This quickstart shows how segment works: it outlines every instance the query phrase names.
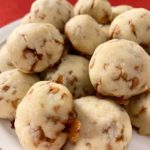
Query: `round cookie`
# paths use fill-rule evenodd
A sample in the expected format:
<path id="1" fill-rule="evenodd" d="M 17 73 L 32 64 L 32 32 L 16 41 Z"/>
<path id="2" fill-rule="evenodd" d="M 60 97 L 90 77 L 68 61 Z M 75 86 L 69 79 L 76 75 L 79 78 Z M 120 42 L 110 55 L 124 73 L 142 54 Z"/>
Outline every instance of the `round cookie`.
<path id="1" fill-rule="evenodd" d="M 25 24 L 32 23 L 31 14 L 32 13 L 29 13 L 27 14 L 23 17 L 21 21 L 21 25 Z"/>
<path id="2" fill-rule="evenodd" d="M 89 66 L 89 73 L 91 81 L 98 93 L 109 96 L 113 96 L 118 97 L 122 99 L 128 99 L 128 98 L 141 93 L 149 89 L 150 87 L 150 82 L 149 78 L 150 74 L 150 58 L 148 54 L 144 51 L 144 49 L 134 42 L 122 39 L 114 39 L 100 45 L 95 51 L 91 59 Z"/>
<path id="3" fill-rule="evenodd" d="M 12 33 L 9 37 L 7 43 L 7 47 L 11 57 L 11 60 L 14 66 L 21 71 L 27 73 L 40 72 L 44 70 L 49 67 L 51 67 L 60 60 L 61 57 L 64 49 L 64 41 L 62 36 L 59 32 L 54 26 L 50 24 L 30 23 L 31 24 L 27 24 L 17 27 Z"/>
<path id="4" fill-rule="evenodd" d="M 87 14 L 91 16 L 99 23 L 105 24 L 110 22 L 111 18 L 111 14 L 112 12 L 110 3 L 106 0 L 78 0 L 78 1 L 75 6 L 74 10 L 74 14 L 77 15 L 83 14 Z"/>
<path id="5" fill-rule="evenodd" d="M 99 25 L 93 18 L 88 15 L 78 15 L 80 16 L 76 16 L 69 20 L 65 26 L 65 32 L 72 44 L 75 49 L 80 52 L 84 54 L 91 55 L 92 55 L 96 47 L 100 44 L 106 41 L 107 39 L 107 38 L 104 32 L 100 29 Z"/>
<path id="6" fill-rule="evenodd" d="M 109 34 L 111 38 L 120 39 L 125 39 L 137 42 L 138 43 L 141 45 L 146 45 L 147 47 L 150 43 L 150 23 L 150 11 L 147 10 L 142 8 L 136 8 L 138 9 L 133 9 L 126 12 L 116 17 L 111 24 Z"/>
<path id="7" fill-rule="evenodd" d="M 100 26 L 100 29 L 104 32 L 107 37 L 108 40 L 109 38 L 109 32 L 110 24 L 106 24 L 108 25 L 104 25 Z"/>
<path id="8" fill-rule="evenodd" d="M 44 80 L 51 80 L 58 83 L 62 84 L 67 87 L 75 98 L 78 98 L 84 96 L 91 95 L 95 93 L 95 91 L 92 85 L 91 84 L 89 77 L 88 69 L 89 61 L 83 57 L 74 55 L 67 55 L 62 59 L 60 64 L 56 68 L 47 70 L 43 73 L 45 77 L 44 76 Z"/>
<path id="9" fill-rule="evenodd" d="M 75 110 L 77 114 L 79 120 L 81 124 L 81 127 L 79 133 L 79 139 L 74 143 L 68 142 L 64 148 L 63 150 L 94 150 L 125 150 L 131 140 L 132 134 L 132 129 L 130 120 L 128 115 L 126 111 L 120 106 L 114 102 L 110 100 L 104 99 L 100 99 L 96 97 L 92 96 L 88 97 L 85 97 L 75 100 L 74 103 Z"/>
<path id="10" fill-rule="evenodd" d="M 129 105 L 126 106 L 128 112 L 130 116 L 132 124 L 137 128 L 138 128 L 138 130 L 140 134 L 150 134 L 150 92 L 147 92 L 143 94 L 142 95 L 131 98 Z"/>
<path id="11" fill-rule="evenodd" d="M 25 150 L 60 150 L 61 148 L 64 144 L 68 136 L 68 135 L 65 130 L 67 124 L 69 120 L 70 114 L 73 110 L 73 103 L 72 96 L 68 89 L 65 87 L 59 84 L 48 81 L 42 81 L 37 83 L 29 90 L 27 94 L 19 105 L 17 110 L 15 123 L 16 131 L 17 134 L 21 144 Z"/>
<path id="12" fill-rule="evenodd" d="M 15 68 L 11 62 L 11 61 L 7 48 L 5 44 L 0 50 L 0 72 L 2 72 L 13 69 Z"/>
<path id="13" fill-rule="evenodd" d="M 61 31 L 63 32 L 65 23 L 73 16 L 73 6 L 66 0 L 37 0 L 32 4 L 30 13 L 30 17 L 27 16 L 23 21 L 23 23 L 33 22 L 33 23 L 37 22 L 44 23 L 48 23 L 52 24 L 56 27 Z"/>
<path id="14" fill-rule="evenodd" d="M 133 9 L 133 7 L 128 5 L 120 5 L 112 7 L 112 20 L 118 16 L 119 15 L 123 13 L 132 9 Z"/>
<path id="15" fill-rule="evenodd" d="M 18 105 L 21 101 L 23 97 L 24 97 L 26 93 L 33 84 L 39 81 L 38 77 L 35 75 L 30 75 L 19 72 L 17 69 L 13 69 L 13 70 L 6 71 L 0 74 L 0 118 L 8 119 L 13 120 L 15 119 L 16 110 Z"/>

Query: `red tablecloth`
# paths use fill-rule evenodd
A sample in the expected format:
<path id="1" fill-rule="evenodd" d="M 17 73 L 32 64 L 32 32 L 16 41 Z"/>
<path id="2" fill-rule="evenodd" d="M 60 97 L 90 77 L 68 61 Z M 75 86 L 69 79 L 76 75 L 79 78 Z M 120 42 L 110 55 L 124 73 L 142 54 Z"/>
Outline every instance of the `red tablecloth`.
<path id="1" fill-rule="evenodd" d="M 0 0 L 0 27 L 1 27 L 23 16 L 29 11 L 31 4 L 34 0 Z M 131 5 L 135 7 L 144 7 L 148 9 L 150 9 L 150 0 L 110 0 L 111 4 L 114 5 L 123 4 L 127 4 Z M 74 4 L 77 1 L 75 0 L 69 0 L 70 2 Z"/>

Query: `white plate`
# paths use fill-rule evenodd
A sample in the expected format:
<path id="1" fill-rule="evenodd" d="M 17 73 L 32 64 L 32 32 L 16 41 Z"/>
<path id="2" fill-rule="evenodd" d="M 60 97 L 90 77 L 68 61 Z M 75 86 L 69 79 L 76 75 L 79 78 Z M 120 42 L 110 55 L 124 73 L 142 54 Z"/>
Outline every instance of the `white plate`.
<path id="1" fill-rule="evenodd" d="M 11 129 L 11 125 L 10 122 L 4 120 L 0 120 L 0 148 L 3 150 L 23 150 L 20 145 L 18 140 L 15 134 L 15 133 L 14 129 Z M 133 132 L 133 138 L 131 144 L 129 146 L 128 150 L 150 150 L 150 136 L 144 136 L 138 135 L 134 130 Z M 7 38 L 11 31 L 19 24 L 19 20 L 15 22 L 14 22 L 9 25 L 5 26 L 5 27 L 0 29 L 0 44 L 4 43 L 4 42 Z"/>

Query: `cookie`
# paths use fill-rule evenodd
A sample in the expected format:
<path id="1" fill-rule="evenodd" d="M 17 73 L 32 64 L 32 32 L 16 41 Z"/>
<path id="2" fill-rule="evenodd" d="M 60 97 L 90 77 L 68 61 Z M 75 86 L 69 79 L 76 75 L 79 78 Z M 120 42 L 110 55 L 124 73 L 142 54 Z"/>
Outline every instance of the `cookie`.
<path id="1" fill-rule="evenodd" d="M 29 89 L 34 83 L 38 82 L 39 79 L 38 78 L 36 75 L 30 75 L 19 72 L 17 69 L 13 69 L 13 70 L 6 71 L 0 74 L 0 118 L 14 120 L 15 118 L 16 110 L 18 105 Z"/>
<path id="2" fill-rule="evenodd" d="M 73 6 L 66 0 L 37 0 L 32 4 L 30 13 L 30 17 L 25 17 L 27 18 L 23 20 L 23 23 L 33 22 L 34 23 L 40 22 L 41 23 L 49 23 L 54 25 L 58 29 L 62 32 L 63 32 L 65 23 L 73 16 Z"/>
<path id="3" fill-rule="evenodd" d="M 72 55 L 67 55 L 62 59 L 60 64 L 56 68 L 47 70 L 43 73 L 44 79 L 45 80 L 51 80 L 58 83 L 62 84 L 68 88 L 74 97 L 74 98 L 78 98 L 84 96 L 95 94 L 93 86 L 91 84 L 89 77 L 88 69 L 89 61 L 85 58 L 80 56 Z"/>
<path id="4" fill-rule="evenodd" d="M 128 98 L 141 93 L 149 89 L 150 87 L 150 82 L 149 78 L 150 74 L 150 59 L 149 55 L 145 52 L 143 48 L 136 43 L 134 42 L 122 39 L 114 39 L 100 45 L 95 51 L 91 59 L 89 66 L 89 73 L 91 81 L 96 90 L 101 94 L 108 96 L 113 96 L 118 97 L 122 99 L 128 99 Z"/>
<path id="5" fill-rule="evenodd" d="M 15 68 L 11 62 L 11 61 L 7 48 L 5 44 L 0 50 L 0 72 L 2 72 L 13 69 Z"/>
<path id="6" fill-rule="evenodd" d="M 78 1 L 75 6 L 74 10 L 74 14 L 77 15 L 83 14 L 87 14 L 91 16 L 99 23 L 105 24 L 110 22 L 111 18 L 111 15 L 112 11 L 110 3 L 106 0 L 78 0 Z"/>
<path id="7" fill-rule="evenodd" d="M 21 21 L 21 25 L 25 24 L 32 23 L 31 14 L 29 13 L 27 14 L 23 17 Z"/>
<path id="8" fill-rule="evenodd" d="M 107 25 L 101 25 L 100 28 L 105 34 L 107 37 L 108 40 L 109 38 L 109 32 L 110 24 L 105 24 Z"/>
<path id="9" fill-rule="evenodd" d="M 150 134 L 150 92 L 147 92 L 143 94 L 142 95 L 131 98 L 129 105 L 126 106 L 128 112 L 130 116 L 132 124 L 137 128 L 139 133 L 144 135 L 149 134 Z"/>
<path id="10" fill-rule="evenodd" d="M 88 15 L 78 15 L 80 16 L 76 16 L 69 20 L 65 26 L 65 32 L 73 46 L 76 50 L 84 54 L 91 55 L 92 55 L 96 47 L 100 44 L 106 41 L 107 39 L 107 38 L 104 32 L 100 29 L 99 25 L 93 18 Z"/>
<path id="11" fill-rule="evenodd" d="M 126 111 L 120 106 L 114 102 L 110 100 L 104 99 L 100 99 L 94 96 L 88 96 L 90 97 L 85 97 L 78 99 L 74 101 L 74 107 L 81 125 L 79 133 L 79 137 L 77 141 L 75 143 L 67 142 L 67 143 L 63 150 L 94 150 L 123 150 L 127 149 L 127 147 L 131 140 L 132 134 L 132 129 L 130 120 L 128 115 Z"/>
<path id="12" fill-rule="evenodd" d="M 147 47 L 150 43 L 150 18 L 150 11 L 142 8 L 138 8 L 136 9 L 132 9 L 116 17 L 111 24 L 109 34 L 111 38 L 120 39 L 125 39 L 137 42 L 138 43 L 141 45 L 146 45 Z"/>
<path id="13" fill-rule="evenodd" d="M 15 123 L 16 131 L 17 134 L 21 144 L 22 145 L 24 149 L 31 150 L 60 150 L 62 146 L 63 146 L 69 134 L 65 132 L 66 125 L 69 119 L 69 116 L 73 109 L 73 103 L 72 96 L 68 89 L 65 87 L 59 84 L 48 81 L 42 81 L 37 83 L 29 90 L 27 94 L 19 105 L 17 110 Z"/>
<path id="14" fill-rule="evenodd" d="M 132 9 L 133 9 L 133 7 L 128 5 L 120 5 L 112 7 L 112 20 L 118 16 L 119 15 L 123 13 Z"/>
<path id="15" fill-rule="evenodd" d="M 8 52 L 10 53 L 11 59 L 12 62 L 15 67 L 21 71 L 27 73 L 41 72 L 47 68 L 52 66 L 59 61 L 62 55 L 64 48 L 64 41 L 62 36 L 59 32 L 53 25 L 49 24 L 33 23 L 29 23 L 31 24 L 22 25 L 16 28 L 11 34 L 8 39 L 7 44 Z"/>

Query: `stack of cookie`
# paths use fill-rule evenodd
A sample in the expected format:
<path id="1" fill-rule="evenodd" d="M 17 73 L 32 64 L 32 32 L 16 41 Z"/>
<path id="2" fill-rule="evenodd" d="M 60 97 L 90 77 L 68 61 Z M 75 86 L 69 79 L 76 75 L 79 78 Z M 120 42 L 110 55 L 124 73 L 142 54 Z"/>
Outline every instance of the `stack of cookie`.
<path id="1" fill-rule="evenodd" d="M 150 11 L 142 8 L 137 9 L 125 5 L 114 7 L 113 8 L 107 0 L 79 0 L 74 8 L 70 3 L 65 0 L 36 0 L 32 5 L 29 13 L 22 20 L 21 24 L 10 35 L 5 46 L 0 50 L 0 118 L 12 120 L 15 120 L 15 130 L 21 144 L 25 150 L 105 150 L 126 150 L 132 138 L 132 125 L 137 128 L 140 134 L 150 134 L 150 95 L 149 91 L 150 87 L 150 57 L 148 53 L 150 44 Z"/>

